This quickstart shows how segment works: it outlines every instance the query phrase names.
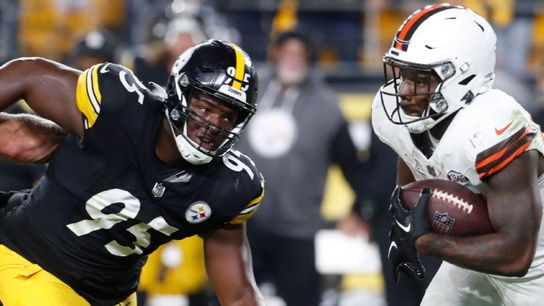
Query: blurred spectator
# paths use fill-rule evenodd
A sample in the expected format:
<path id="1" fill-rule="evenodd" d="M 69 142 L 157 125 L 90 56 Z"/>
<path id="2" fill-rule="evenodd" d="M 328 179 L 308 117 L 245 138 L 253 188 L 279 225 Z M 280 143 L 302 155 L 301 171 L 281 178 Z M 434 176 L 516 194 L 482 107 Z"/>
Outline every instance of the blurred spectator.
<path id="1" fill-rule="evenodd" d="M 165 86 L 173 63 L 179 54 L 196 44 L 205 41 L 207 37 L 198 21 L 192 17 L 184 16 L 178 16 L 167 23 L 164 33 L 156 33 L 152 35 L 156 36 L 148 42 L 138 55 L 136 55 L 134 61 L 134 71 L 143 83 L 154 82 L 159 84 Z"/>
<path id="2" fill-rule="evenodd" d="M 536 101 L 537 107 L 532 114 L 534 121 L 542 127 L 544 126 L 544 67 L 540 67 L 535 74 L 535 91 Z"/>
<path id="3" fill-rule="evenodd" d="M 365 218 L 369 220 L 371 237 L 370 238 L 378 244 L 381 259 L 387 305 L 392 306 L 419 306 L 430 281 L 439 267 L 441 260 L 422 254 L 421 258 L 426 268 L 427 277 L 423 282 L 406 277 L 401 277 L 398 283 L 394 282 L 392 275 L 392 268 L 388 259 L 389 237 L 389 230 L 393 221 L 388 211 L 391 193 L 395 186 L 396 180 L 396 154 L 386 145 L 379 140 L 375 133 L 371 131 L 372 135 L 368 151 L 368 159 L 364 161 L 363 174 L 363 187 L 360 196 L 365 205 Z M 343 226 L 353 221 L 345 218 Z"/>
<path id="4" fill-rule="evenodd" d="M 194 236 L 181 240 L 176 240 L 162 246 L 149 256 L 148 260 L 142 271 L 139 288 L 138 304 L 148 306 L 166 306 L 170 305 L 181 306 L 208 306 L 207 280 L 204 261 L 203 241 L 200 237 Z"/>
<path id="5" fill-rule="evenodd" d="M 0 62 L 4 62 L 17 56 L 19 49 L 17 41 L 17 37 L 19 25 L 19 5 L 18 1 L 0 1 Z"/>
<path id="6" fill-rule="evenodd" d="M 117 62 L 116 49 L 116 42 L 112 33 L 104 29 L 99 29 L 88 32 L 77 40 L 70 54 L 69 61 L 71 65 L 81 70 L 84 70 L 96 64 L 106 62 Z"/>
<path id="7" fill-rule="evenodd" d="M 117 33 L 125 23 L 125 1 L 102 0 L 21 0 L 19 1 L 0 1 L 1 2 L 18 2 L 20 10 L 18 14 L 19 20 L 19 31 L 18 36 L 20 55 L 29 56 L 42 56 L 50 59 L 61 60 L 66 58 L 73 47 L 73 43 L 81 34 L 100 27 L 107 28 Z"/>
<path id="8" fill-rule="evenodd" d="M 259 165 L 267 183 L 266 195 L 261 209 L 248 224 L 248 237 L 250 242 L 256 279 L 260 285 L 271 283 L 288 306 L 319 305 L 321 294 L 320 276 L 316 270 L 314 236 L 326 225 L 321 215 L 321 206 L 328 167 L 336 162 L 341 168 L 345 177 L 354 189 L 361 186 L 359 182 L 360 173 L 356 150 L 348 132 L 347 125 L 339 108 L 337 95 L 325 84 L 314 67 L 314 48 L 310 39 L 304 32 L 290 31 L 278 34 L 270 45 L 269 62 L 259 73 L 260 81 L 260 95 L 259 109 L 238 146 Z"/>

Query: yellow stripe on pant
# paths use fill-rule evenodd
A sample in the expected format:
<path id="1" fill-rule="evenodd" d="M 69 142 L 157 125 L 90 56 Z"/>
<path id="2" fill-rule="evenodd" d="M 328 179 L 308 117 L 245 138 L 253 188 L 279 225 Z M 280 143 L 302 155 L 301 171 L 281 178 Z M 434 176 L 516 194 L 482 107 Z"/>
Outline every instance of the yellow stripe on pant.
<path id="1" fill-rule="evenodd" d="M 91 306 L 88 302 L 67 285 L 63 282 L 39 266 L 30 262 L 15 252 L 1 244 L 0 246 L 0 300 L 4 306 L 34 306 L 38 305 L 43 306 Z M 134 293 L 124 301 L 116 306 L 121 306 L 136 305 L 136 294 Z"/>

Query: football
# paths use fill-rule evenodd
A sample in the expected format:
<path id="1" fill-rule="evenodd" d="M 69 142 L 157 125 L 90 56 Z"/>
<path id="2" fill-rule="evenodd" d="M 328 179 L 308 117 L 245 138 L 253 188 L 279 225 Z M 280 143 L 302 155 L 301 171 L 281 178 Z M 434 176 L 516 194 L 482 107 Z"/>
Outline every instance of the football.
<path id="1" fill-rule="evenodd" d="M 428 217 L 431 223 L 433 232 L 439 234 L 466 237 L 494 232 L 487 210 L 487 203 L 483 197 L 473 192 L 469 189 L 451 181 L 438 179 L 416 181 L 402 186 L 400 194 L 401 202 L 406 209 L 411 209 L 416 205 L 423 188 L 431 188 L 431 197 L 428 204 Z"/>

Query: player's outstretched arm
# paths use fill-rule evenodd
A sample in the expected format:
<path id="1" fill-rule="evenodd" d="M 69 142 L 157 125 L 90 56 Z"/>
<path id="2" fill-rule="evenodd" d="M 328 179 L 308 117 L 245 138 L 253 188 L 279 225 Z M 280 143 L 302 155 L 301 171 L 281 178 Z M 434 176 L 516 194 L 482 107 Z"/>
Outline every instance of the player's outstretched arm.
<path id="1" fill-rule="evenodd" d="M 438 235 L 430 233 L 419 237 L 416 243 L 416 248 L 419 252 L 436 256 L 457 265 L 470 269 L 488 273 L 509 276 L 522 276 L 526 274 L 530 266 L 535 252 L 538 232 L 542 216 L 542 209 L 537 182 L 537 172 L 540 155 L 535 151 L 527 151 L 513 161 L 490 179 L 488 183 L 490 191 L 487 197 L 488 210 L 492 224 L 497 233 L 465 238 Z"/>
<path id="2" fill-rule="evenodd" d="M 62 128 L 53 122 L 37 116 L 29 114 L 14 114 L 0 113 L 0 134 L 2 138 L 0 142 L 0 158 L 18 162 L 46 162 L 52 153 L 61 143 L 66 133 Z"/>
<path id="3" fill-rule="evenodd" d="M 22 99 L 24 99 L 27 103 L 38 115 L 51 120 L 59 125 L 67 132 L 76 134 L 81 137 L 83 134 L 83 126 L 81 116 L 76 104 L 76 89 L 78 77 L 81 72 L 59 63 L 41 58 L 19 58 L 11 61 L 0 67 L 0 111 Z"/>
<path id="4" fill-rule="evenodd" d="M 222 306 L 264 306 L 264 300 L 254 280 L 251 263 L 251 255 L 245 233 L 245 224 L 239 224 L 237 225 L 229 225 L 213 232 L 202 235 L 204 239 L 205 262 L 208 276 Z"/>

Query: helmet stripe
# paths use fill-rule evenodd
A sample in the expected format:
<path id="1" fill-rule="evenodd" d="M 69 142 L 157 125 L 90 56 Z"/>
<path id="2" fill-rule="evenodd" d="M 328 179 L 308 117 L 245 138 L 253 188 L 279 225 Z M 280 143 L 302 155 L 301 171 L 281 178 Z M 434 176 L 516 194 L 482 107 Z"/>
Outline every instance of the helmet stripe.
<path id="1" fill-rule="evenodd" d="M 446 3 L 441 4 L 437 4 L 429 6 L 417 11 L 408 18 L 397 32 L 393 46 L 395 48 L 401 50 L 406 51 L 408 47 L 409 41 L 414 33 L 421 23 L 433 15 L 441 11 L 452 8 L 460 8 Z"/>
<path id="2" fill-rule="evenodd" d="M 244 78 L 245 70 L 245 57 L 241 49 L 237 45 L 233 44 L 232 44 L 234 51 L 235 49 L 236 61 L 235 74 L 234 79 L 232 85 L 233 88 L 240 90 L 242 86 L 242 82 Z"/>

